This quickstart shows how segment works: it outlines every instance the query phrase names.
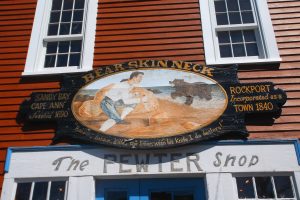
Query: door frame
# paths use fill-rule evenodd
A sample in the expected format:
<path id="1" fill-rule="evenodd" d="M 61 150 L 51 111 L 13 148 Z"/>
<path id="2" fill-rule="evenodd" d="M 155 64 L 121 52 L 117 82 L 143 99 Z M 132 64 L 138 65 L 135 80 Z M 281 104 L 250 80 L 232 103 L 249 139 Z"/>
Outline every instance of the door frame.
<path id="1" fill-rule="evenodd" d="M 195 200 L 206 200 L 206 193 L 205 182 L 204 177 L 191 178 L 187 177 L 183 177 L 179 178 L 177 177 L 175 178 L 150 178 L 128 179 L 95 179 L 95 188 L 96 200 L 105 200 L 105 193 L 108 191 L 127 191 L 127 196 L 128 200 L 150 200 L 150 191 L 168 191 L 172 192 L 176 191 L 182 191 L 186 189 L 193 192 Z"/>

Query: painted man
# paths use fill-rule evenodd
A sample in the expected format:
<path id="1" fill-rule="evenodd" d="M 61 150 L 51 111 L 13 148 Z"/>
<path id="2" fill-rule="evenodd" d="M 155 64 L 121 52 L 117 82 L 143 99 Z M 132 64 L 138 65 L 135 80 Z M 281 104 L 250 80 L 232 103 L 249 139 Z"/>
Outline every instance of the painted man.
<path id="1" fill-rule="evenodd" d="M 126 123 L 124 120 L 127 115 L 132 111 L 133 111 L 137 104 L 142 102 L 146 102 L 147 99 L 145 97 L 143 98 L 136 97 L 131 91 L 134 87 L 138 87 L 143 77 L 144 73 L 138 71 L 131 73 L 129 79 L 122 80 L 120 83 L 113 84 L 110 89 L 106 92 L 104 97 L 100 104 L 101 108 L 105 114 L 109 117 L 101 126 L 99 130 L 105 132 L 116 124 L 121 123 Z M 118 105 L 124 107 L 120 114 L 117 110 Z"/>

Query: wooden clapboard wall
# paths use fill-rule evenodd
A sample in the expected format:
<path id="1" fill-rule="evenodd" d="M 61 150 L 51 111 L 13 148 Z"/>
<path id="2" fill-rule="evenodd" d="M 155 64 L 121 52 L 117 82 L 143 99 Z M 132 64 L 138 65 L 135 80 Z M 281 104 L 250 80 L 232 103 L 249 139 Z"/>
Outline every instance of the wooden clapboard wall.
<path id="1" fill-rule="evenodd" d="M 117 63 L 135 59 L 166 59 L 191 61 L 204 64 L 204 53 L 198 0 L 146 0 L 142 1 L 136 0 L 99 0 L 94 65 L 99 66 Z M 22 78 L 21 74 L 24 68 L 35 10 L 36 0 L 0 0 L 0 7 L 0 187 L 2 187 L 6 149 L 11 146 L 32 146 L 51 145 L 55 125 L 28 125 L 24 127 L 22 120 L 18 118 L 19 104 L 33 92 L 40 91 L 54 91 L 59 89 L 60 76 L 26 78 Z M 242 82 L 272 81 L 279 87 L 285 90 L 288 95 L 288 100 L 283 110 L 282 116 L 274 121 L 274 125 L 248 126 L 251 138 L 300 138 L 300 32 L 299 28 L 300 18 L 300 2 L 296 0 L 269 0 L 269 6 L 280 51 L 283 60 L 280 65 L 271 65 L 267 66 L 259 65 L 241 67 L 239 75 Z"/>

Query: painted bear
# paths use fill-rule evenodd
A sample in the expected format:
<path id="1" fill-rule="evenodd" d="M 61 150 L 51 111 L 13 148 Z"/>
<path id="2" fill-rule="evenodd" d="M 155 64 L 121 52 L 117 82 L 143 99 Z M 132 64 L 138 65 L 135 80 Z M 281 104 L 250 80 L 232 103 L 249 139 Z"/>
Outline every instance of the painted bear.
<path id="1" fill-rule="evenodd" d="M 198 97 L 202 99 L 205 98 L 206 100 L 210 100 L 212 97 L 211 92 L 212 94 L 212 90 L 210 85 L 206 83 L 202 82 L 198 82 L 190 83 L 184 81 L 184 79 L 174 79 L 173 81 L 169 81 L 170 84 L 175 88 L 175 92 L 173 92 L 172 91 L 171 96 L 174 100 L 176 97 L 180 97 L 182 96 L 186 97 L 185 105 L 191 105 L 193 102 L 194 97 L 198 96 Z"/>

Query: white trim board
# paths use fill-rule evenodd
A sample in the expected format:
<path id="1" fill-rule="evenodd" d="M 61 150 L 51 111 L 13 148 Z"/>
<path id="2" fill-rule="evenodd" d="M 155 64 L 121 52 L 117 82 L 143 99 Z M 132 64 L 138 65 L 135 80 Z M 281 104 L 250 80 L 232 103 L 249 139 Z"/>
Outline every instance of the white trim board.
<path id="1" fill-rule="evenodd" d="M 12 152 L 11 157 L 9 170 L 5 177 L 10 178 L 49 177 L 86 176 L 106 177 L 111 176 L 121 177 L 124 176 L 128 177 L 132 176 L 163 175 L 172 174 L 181 175 L 213 173 L 225 172 L 228 173 L 264 172 L 289 172 L 300 171 L 294 144 L 262 144 L 242 145 L 194 145 L 182 147 L 174 149 L 143 151 L 124 150 L 109 148 L 97 148 L 66 150 L 55 151 L 51 150 L 47 151 L 40 151 Z"/>

